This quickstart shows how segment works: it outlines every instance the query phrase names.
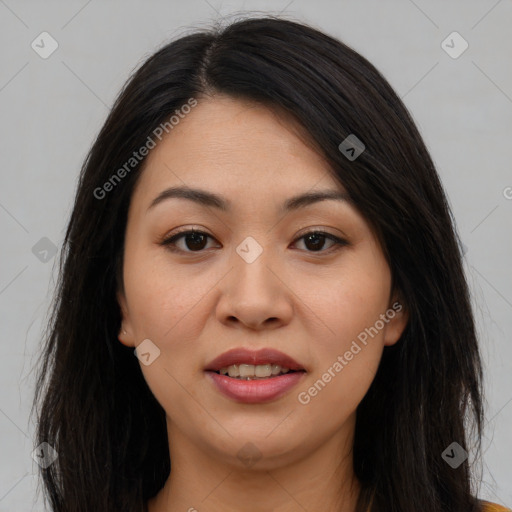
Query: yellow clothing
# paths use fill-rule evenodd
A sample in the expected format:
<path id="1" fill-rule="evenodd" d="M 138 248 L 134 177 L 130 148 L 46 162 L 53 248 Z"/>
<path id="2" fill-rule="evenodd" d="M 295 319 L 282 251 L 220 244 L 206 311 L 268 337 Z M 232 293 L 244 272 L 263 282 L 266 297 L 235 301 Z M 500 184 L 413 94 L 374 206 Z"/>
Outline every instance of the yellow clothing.
<path id="1" fill-rule="evenodd" d="M 511 509 L 503 507 L 503 506 L 496 504 L 488 502 L 481 502 L 484 506 L 483 510 L 485 511 L 483 512 L 512 512 Z"/>
<path id="2" fill-rule="evenodd" d="M 481 500 L 481 503 L 483 506 L 482 512 L 512 512 L 512 509 L 507 508 L 503 506 L 493 503 Z M 371 510 L 371 506 L 370 504 L 370 509 L 368 510 Z"/>

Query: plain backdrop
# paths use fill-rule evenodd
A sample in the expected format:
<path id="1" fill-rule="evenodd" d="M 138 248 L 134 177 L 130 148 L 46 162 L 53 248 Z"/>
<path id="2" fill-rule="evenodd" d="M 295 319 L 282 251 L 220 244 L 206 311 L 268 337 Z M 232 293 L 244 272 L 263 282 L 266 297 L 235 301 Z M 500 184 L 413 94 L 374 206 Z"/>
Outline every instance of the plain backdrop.
<path id="1" fill-rule="evenodd" d="M 387 78 L 411 112 L 430 151 L 447 192 L 465 249 L 465 267 L 472 290 L 486 372 L 487 419 L 485 429 L 482 498 L 512 506 L 512 340 L 512 218 L 512 31 L 512 4 L 511 0 L 435 1 L 419 0 L 331 1 L 327 0 L 231 1 L 210 0 L 166 1 L 44 1 L 0 0 L 0 159 L 0 230 L 1 234 L 0 299 L 2 333 L 0 371 L 0 511 L 43 511 L 42 496 L 37 497 L 37 466 L 32 458 L 34 425 L 29 420 L 37 353 L 57 273 L 55 251 L 60 249 L 74 197 L 80 166 L 124 81 L 139 64 L 165 42 L 224 18 L 251 11 L 253 15 L 272 13 L 307 22 L 339 38 L 371 61 Z M 52 49 L 52 44 L 59 47 L 45 59 L 41 54 Z"/>

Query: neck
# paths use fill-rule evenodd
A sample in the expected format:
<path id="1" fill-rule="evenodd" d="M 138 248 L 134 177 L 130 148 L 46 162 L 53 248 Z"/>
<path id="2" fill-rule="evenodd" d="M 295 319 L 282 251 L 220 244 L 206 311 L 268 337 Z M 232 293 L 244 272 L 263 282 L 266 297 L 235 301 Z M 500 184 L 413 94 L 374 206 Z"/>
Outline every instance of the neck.
<path id="1" fill-rule="evenodd" d="M 234 461 L 222 460 L 217 454 L 209 453 L 207 446 L 197 447 L 184 433 L 179 431 L 168 422 L 168 434 L 171 457 L 171 473 L 164 486 L 158 494 L 148 502 L 148 512 L 201 512 L 207 510 L 211 512 L 221 512 L 240 510 L 251 512 L 260 512 L 271 510 L 278 512 L 303 512 L 307 510 L 331 510 L 339 512 L 355 512 L 360 486 L 353 472 L 352 449 L 355 416 L 321 445 L 308 453 L 297 456 L 290 454 L 273 457 L 264 457 L 251 465 L 241 463 L 235 456 Z"/>

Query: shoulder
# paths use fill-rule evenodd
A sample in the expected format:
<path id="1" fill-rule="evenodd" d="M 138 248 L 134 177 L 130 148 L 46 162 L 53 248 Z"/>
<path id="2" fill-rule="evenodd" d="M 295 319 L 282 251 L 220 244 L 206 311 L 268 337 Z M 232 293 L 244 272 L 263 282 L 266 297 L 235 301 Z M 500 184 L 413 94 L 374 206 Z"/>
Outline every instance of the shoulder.
<path id="1" fill-rule="evenodd" d="M 505 507 L 500 505 L 485 501 L 482 501 L 483 511 L 484 512 L 512 512 L 511 509 Z"/>

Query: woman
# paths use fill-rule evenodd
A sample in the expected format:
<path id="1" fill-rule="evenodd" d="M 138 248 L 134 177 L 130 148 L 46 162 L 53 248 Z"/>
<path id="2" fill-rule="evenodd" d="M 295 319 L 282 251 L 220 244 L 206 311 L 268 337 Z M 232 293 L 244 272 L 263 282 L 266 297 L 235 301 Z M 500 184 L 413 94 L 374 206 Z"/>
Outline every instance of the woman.
<path id="1" fill-rule="evenodd" d="M 278 18 L 240 20 L 224 29 L 192 34 L 166 45 L 146 61 L 124 87 L 84 164 L 65 241 L 59 285 L 34 402 L 38 407 L 38 442 L 52 445 L 59 456 L 42 471 L 46 495 L 54 511 L 294 511 L 298 510 L 459 512 L 505 510 L 477 500 L 469 465 L 478 459 L 483 421 L 481 363 L 459 246 L 447 201 L 431 158 L 407 110 L 388 83 L 370 63 L 346 45 L 308 26 Z"/>

